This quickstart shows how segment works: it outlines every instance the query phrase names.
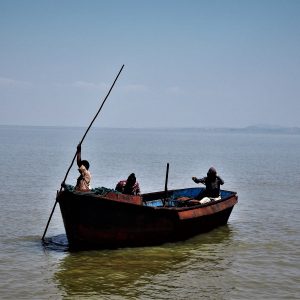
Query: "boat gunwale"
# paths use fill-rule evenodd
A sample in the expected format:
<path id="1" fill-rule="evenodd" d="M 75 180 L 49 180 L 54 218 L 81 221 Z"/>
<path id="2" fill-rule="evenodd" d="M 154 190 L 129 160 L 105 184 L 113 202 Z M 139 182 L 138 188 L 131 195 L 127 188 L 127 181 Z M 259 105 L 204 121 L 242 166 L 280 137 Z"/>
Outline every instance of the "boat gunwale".
<path id="1" fill-rule="evenodd" d="M 151 206 L 143 205 L 144 202 L 149 202 L 143 199 L 143 195 L 157 195 L 161 194 L 162 195 L 166 192 L 161 191 L 150 193 L 141 194 L 140 196 L 135 196 L 120 194 L 126 197 L 141 197 L 142 204 L 139 204 L 132 202 L 128 201 L 124 201 L 117 199 L 113 199 L 106 195 L 108 194 L 103 195 L 97 194 L 94 192 L 82 192 L 65 190 L 61 193 L 67 192 L 76 196 L 80 196 L 96 198 L 125 205 L 132 206 L 130 205 L 142 207 L 146 209 L 157 210 L 164 210 L 181 212 L 182 211 L 186 211 L 205 208 L 219 204 L 227 201 L 232 198 L 236 198 L 236 204 L 238 201 L 238 197 L 237 192 L 225 190 L 222 191 L 231 193 L 225 197 L 218 200 L 203 204 L 197 204 L 190 206 L 184 206 L 180 207 L 172 206 Z M 168 193 L 169 194 L 175 191 L 179 191 L 189 189 L 198 189 L 193 187 L 191 188 L 177 189 L 169 190 Z M 58 194 L 58 201 L 60 197 Z M 195 199 L 194 197 L 189 200 Z"/>

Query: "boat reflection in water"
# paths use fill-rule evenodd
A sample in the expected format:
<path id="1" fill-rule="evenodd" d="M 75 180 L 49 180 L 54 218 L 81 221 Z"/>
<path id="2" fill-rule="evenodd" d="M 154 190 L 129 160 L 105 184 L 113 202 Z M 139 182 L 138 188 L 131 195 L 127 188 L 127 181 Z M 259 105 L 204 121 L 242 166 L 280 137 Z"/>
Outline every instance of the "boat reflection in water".
<path id="1" fill-rule="evenodd" d="M 195 295 L 201 290 L 202 296 L 206 293 L 211 296 L 212 288 L 215 297 L 219 298 L 228 291 L 228 286 L 217 283 L 218 279 L 224 277 L 232 265 L 232 229 L 227 225 L 204 234 L 190 239 L 184 242 L 171 243 L 153 247 L 124 248 L 115 250 L 85 251 L 68 253 L 59 265 L 59 270 L 54 274 L 54 279 L 59 288 L 66 297 L 91 297 L 95 296 L 109 299 L 139 298 L 165 298 L 170 296 L 182 299 L 186 298 L 195 299 Z"/>

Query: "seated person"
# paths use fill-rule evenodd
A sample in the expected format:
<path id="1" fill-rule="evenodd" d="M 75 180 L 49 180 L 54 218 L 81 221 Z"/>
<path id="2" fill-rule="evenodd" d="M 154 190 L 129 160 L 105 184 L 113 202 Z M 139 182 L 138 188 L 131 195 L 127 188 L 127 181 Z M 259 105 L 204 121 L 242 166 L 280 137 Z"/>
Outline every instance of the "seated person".
<path id="1" fill-rule="evenodd" d="M 204 178 L 199 179 L 195 177 L 192 177 L 192 180 L 196 183 L 201 183 L 205 185 L 206 186 L 205 190 L 200 193 L 195 199 L 199 200 L 200 203 L 203 204 L 213 201 L 219 200 L 221 199 L 220 192 L 220 185 L 223 185 L 224 183 L 223 179 L 217 175 L 217 170 L 213 167 L 212 167 L 208 170 L 207 175 L 207 177 L 202 177 Z"/>
<path id="2" fill-rule="evenodd" d="M 139 184 L 136 180 L 135 174 L 133 172 L 132 175 L 131 173 L 127 179 L 128 180 L 122 180 L 118 182 L 115 189 L 120 192 L 124 194 L 133 195 L 140 195 L 140 191 Z"/>
<path id="3" fill-rule="evenodd" d="M 81 145 L 80 143 L 77 147 L 77 164 L 79 168 L 78 170 L 80 174 L 81 175 L 77 178 L 77 182 L 75 187 L 75 191 L 82 191 L 80 192 L 90 191 L 91 189 L 90 183 L 91 179 L 91 175 L 89 171 L 88 172 L 89 166 L 89 162 L 86 160 L 81 160 Z"/>

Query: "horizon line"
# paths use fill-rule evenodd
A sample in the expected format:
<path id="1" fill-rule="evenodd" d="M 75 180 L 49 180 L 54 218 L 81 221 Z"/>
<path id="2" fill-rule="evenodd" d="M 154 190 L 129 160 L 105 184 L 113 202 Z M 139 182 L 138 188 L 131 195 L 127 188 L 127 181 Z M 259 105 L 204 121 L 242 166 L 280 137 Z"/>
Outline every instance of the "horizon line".
<path id="1" fill-rule="evenodd" d="M 280 125 L 260 124 L 253 125 L 249 125 L 241 127 L 223 126 L 188 126 L 184 127 L 180 126 L 156 126 L 134 127 L 127 127 L 97 126 L 93 126 L 93 128 L 102 129 L 204 129 L 208 130 L 215 129 L 213 130 L 223 129 L 227 130 L 251 129 L 255 130 L 256 129 L 273 130 L 296 129 L 300 130 L 300 126 L 288 126 Z M 88 126 L 78 125 L 39 125 L 19 124 L 0 124 L 1 127 L 32 127 L 55 128 L 85 128 Z"/>

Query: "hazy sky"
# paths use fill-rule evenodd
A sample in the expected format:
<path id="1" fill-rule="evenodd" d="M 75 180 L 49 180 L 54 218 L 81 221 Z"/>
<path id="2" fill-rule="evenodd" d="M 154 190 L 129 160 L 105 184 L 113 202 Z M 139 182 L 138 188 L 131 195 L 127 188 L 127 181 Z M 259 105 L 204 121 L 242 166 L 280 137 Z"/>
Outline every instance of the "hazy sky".
<path id="1" fill-rule="evenodd" d="M 242 127 L 255 124 L 269 124 L 300 127 L 300 1 L 296 0 L 238 0 L 234 1 L 170 0 L 69 1 L 65 0 L 31 1 L 0 0 L 0 124 L 87 126 L 98 109 L 121 66 L 126 65 L 94 126 L 103 127 Z"/>

